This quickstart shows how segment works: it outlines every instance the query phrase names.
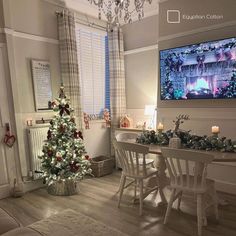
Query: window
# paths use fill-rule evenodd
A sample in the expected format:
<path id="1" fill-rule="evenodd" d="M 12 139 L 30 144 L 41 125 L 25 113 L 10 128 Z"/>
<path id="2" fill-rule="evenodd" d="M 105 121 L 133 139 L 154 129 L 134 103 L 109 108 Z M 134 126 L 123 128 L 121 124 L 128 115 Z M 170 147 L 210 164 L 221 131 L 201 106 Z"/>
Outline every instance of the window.
<path id="1" fill-rule="evenodd" d="M 84 26 L 78 24 L 76 28 L 77 46 L 78 55 L 79 69 L 81 84 L 82 101 L 83 111 L 90 115 L 96 115 L 101 114 L 104 108 L 110 108 L 109 95 L 110 97 L 109 86 L 109 68 L 108 47 L 107 32 L 99 30 Z"/>

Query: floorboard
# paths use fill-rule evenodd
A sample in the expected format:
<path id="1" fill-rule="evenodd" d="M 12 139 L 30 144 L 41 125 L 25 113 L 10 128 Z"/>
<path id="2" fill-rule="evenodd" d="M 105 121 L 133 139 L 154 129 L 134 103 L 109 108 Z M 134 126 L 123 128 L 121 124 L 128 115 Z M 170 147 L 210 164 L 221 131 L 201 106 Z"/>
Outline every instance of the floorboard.
<path id="1" fill-rule="evenodd" d="M 47 194 L 45 187 L 26 194 L 20 198 L 9 198 L 0 200 L 0 206 L 12 214 L 25 226 L 44 218 L 62 211 L 69 208 L 80 212 L 130 235 L 144 235 L 167 236 L 176 236 L 183 235 L 188 236 L 197 235 L 196 207 L 196 203 L 191 195 L 184 195 L 181 205 L 181 211 L 172 210 L 168 225 L 163 225 L 163 217 L 165 213 L 165 207 L 155 204 L 160 201 L 159 194 L 154 202 L 151 195 L 145 200 L 144 207 L 144 213 L 142 217 L 138 216 L 138 212 L 139 208 L 137 204 L 133 204 L 133 189 L 124 191 L 124 197 L 120 209 L 117 208 L 117 192 L 119 184 L 120 175 L 120 171 L 116 171 L 111 175 L 106 176 L 99 178 L 88 178 L 79 183 L 80 189 L 80 193 L 77 195 L 66 197 L 52 196 Z M 219 207 L 220 219 L 218 223 L 214 220 L 214 216 L 209 215 L 208 226 L 203 229 L 203 236 L 236 236 L 236 196 L 223 193 L 218 193 L 220 197 L 228 201 L 229 205 Z M 169 193 L 168 188 L 165 192 L 168 198 Z"/>

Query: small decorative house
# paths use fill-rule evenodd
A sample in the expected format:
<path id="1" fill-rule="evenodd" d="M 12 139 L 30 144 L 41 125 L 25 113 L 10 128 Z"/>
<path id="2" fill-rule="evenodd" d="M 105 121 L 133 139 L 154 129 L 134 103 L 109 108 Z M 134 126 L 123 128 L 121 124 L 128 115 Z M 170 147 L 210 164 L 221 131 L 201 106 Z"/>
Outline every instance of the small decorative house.
<path id="1" fill-rule="evenodd" d="M 125 116 L 121 118 L 120 123 L 120 128 L 132 128 L 133 126 L 133 119 L 132 119 L 127 115 L 125 115 Z"/>

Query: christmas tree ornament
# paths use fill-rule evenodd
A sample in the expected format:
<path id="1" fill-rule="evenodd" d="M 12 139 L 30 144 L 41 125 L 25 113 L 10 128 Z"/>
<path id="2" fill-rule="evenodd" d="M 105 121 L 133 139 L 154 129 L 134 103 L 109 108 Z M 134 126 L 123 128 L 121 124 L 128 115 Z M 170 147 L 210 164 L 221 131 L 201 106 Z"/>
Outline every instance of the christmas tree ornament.
<path id="1" fill-rule="evenodd" d="M 77 185 L 78 180 L 81 180 L 87 174 L 91 174 L 90 160 L 85 157 L 86 153 L 84 145 L 82 132 L 77 130 L 74 116 L 71 115 L 73 111 L 70 107 L 70 102 L 64 92 L 64 87 L 61 85 L 59 96 L 55 101 L 53 107 L 54 112 L 58 112 L 51 121 L 46 140 L 43 146 L 43 154 L 39 157 L 42 162 L 42 176 L 45 184 L 47 184 L 48 193 L 55 195 L 71 195 L 77 193 L 78 190 Z"/>
<path id="2" fill-rule="evenodd" d="M 5 127 L 6 131 L 6 133 L 3 139 L 3 143 L 7 145 L 8 147 L 12 148 L 16 140 L 16 139 L 15 135 L 12 135 L 10 131 L 10 126 L 8 122 Z"/>
<path id="3" fill-rule="evenodd" d="M 70 120 L 71 122 L 75 123 L 75 116 L 72 116 Z"/>
<path id="4" fill-rule="evenodd" d="M 47 139 L 51 139 L 52 136 L 52 132 L 49 130 L 48 129 L 47 135 Z"/>
<path id="5" fill-rule="evenodd" d="M 84 119 L 85 129 L 89 129 L 90 128 L 89 125 L 89 121 L 90 121 L 89 117 L 87 113 L 83 113 L 84 117 Z"/>
<path id="6" fill-rule="evenodd" d="M 109 113 L 109 111 L 106 107 L 103 112 L 103 117 L 106 123 L 106 127 L 109 128 L 111 127 L 110 111 Z"/>

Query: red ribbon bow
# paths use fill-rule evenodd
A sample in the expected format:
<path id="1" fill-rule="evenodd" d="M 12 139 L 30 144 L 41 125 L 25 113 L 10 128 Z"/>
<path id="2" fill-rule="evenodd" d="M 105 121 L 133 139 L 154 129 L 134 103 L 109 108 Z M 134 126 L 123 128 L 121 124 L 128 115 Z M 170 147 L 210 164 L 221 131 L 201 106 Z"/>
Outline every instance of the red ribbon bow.
<path id="1" fill-rule="evenodd" d="M 61 117 L 63 114 L 64 113 L 68 113 L 66 114 L 70 115 L 69 106 L 67 103 L 65 106 L 59 105 L 60 113 L 59 113 Z"/>

